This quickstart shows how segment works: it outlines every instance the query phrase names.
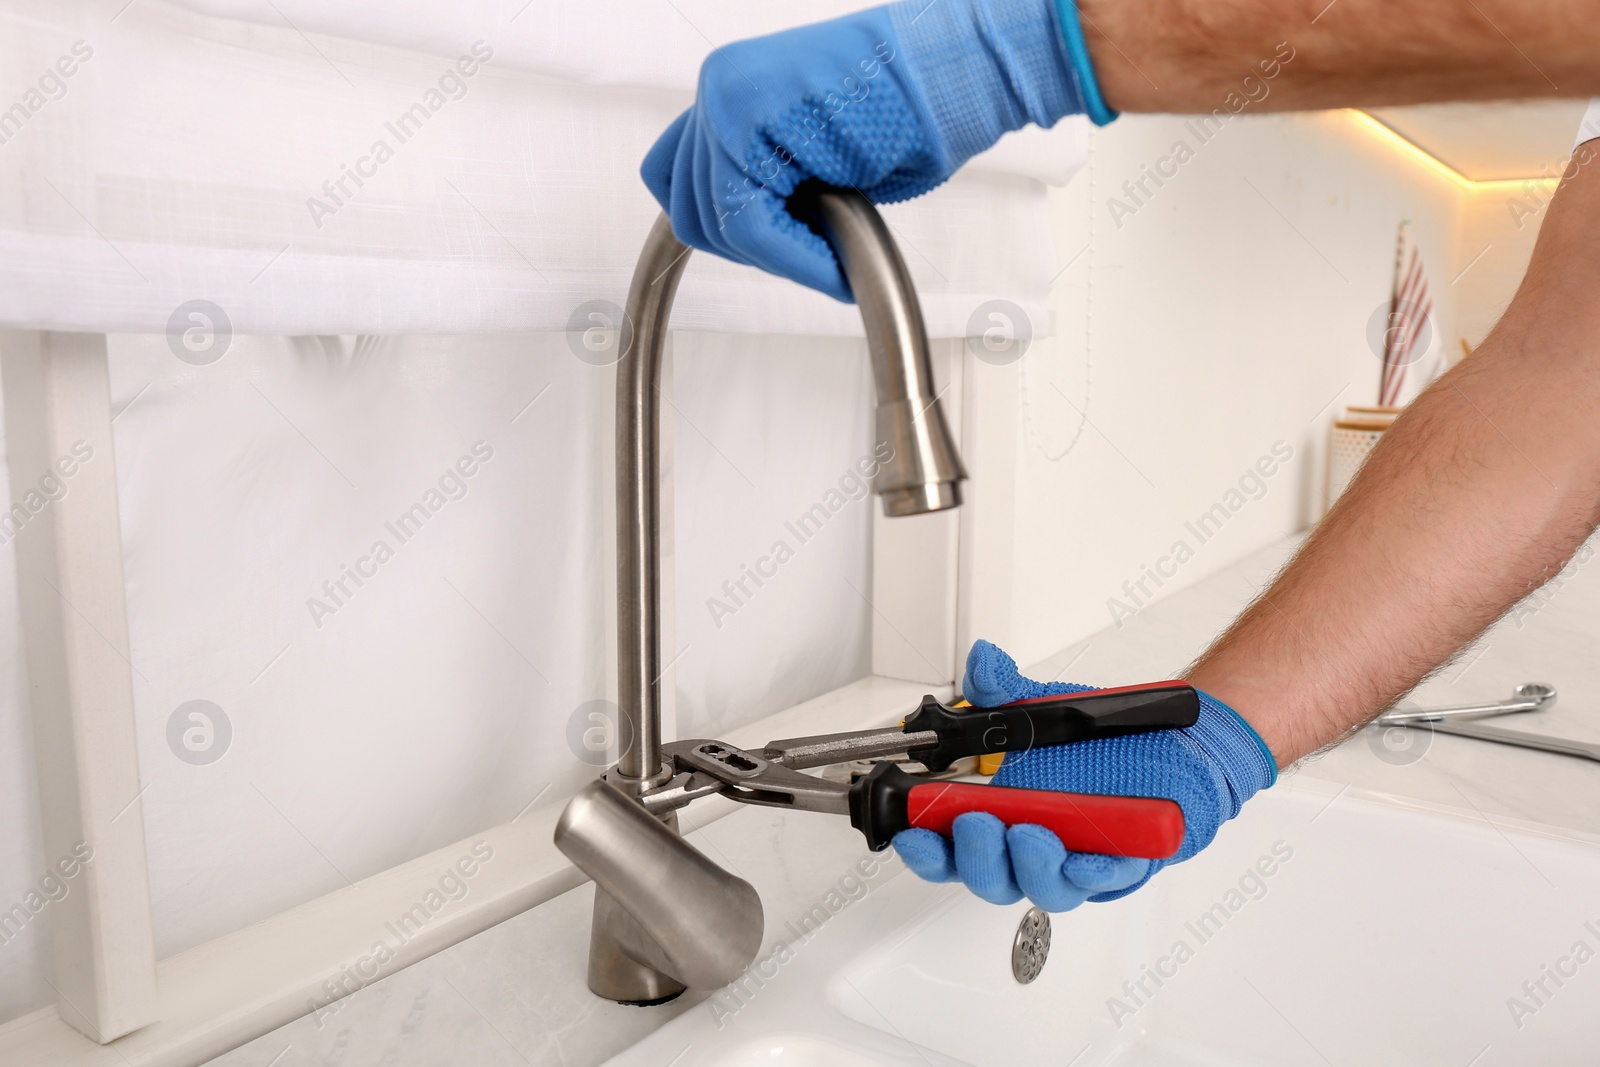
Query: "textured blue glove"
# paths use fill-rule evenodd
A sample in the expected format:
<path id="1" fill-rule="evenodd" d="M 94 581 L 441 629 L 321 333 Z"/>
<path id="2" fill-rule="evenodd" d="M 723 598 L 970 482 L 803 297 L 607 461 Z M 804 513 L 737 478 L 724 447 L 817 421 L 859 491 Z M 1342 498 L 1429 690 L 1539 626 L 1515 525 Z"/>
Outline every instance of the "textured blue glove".
<path id="1" fill-rule="evenodd" d="M 1195 726 L 1009 753 L 992 781 L 995 785 L 1106 795 L 1164 797 L 1180 804 L 1187 829 L 1179 851 L 1166 861 L 1067 852 L 1055 835 L 1036 825 L 1005 826 L 991 814 L 976 812 L 960 815 L 954 822 L 951 841 L 923 828 L 898 833 L 892 843 L 909 868 L 927 881 L 963 881 L 979 898 L 1005 905 L 1026 897 L 1047 911 L 1068 911 L 1084 901 L 1112 901 L 1138 888 L 1164 865 L 1189 858 L 1210 843 L 1222 823 L 1236 815 L 1245 799 L 1276 782 L 1276 763 L 1257 733 L 1227 705 L 1201 692 L 1201 709 Z M 1082 691 L 1094 687 L 1065 683 L 1041 683 L 1022 677 L 1010 655 L 980 639 L 969 652 L 963 695 L 978 707 L 993 707 L 1032 697 Z"/>
<path id="2" fill-rule="evenodd" d="M 787 199 L 806 178 L 858 189 L 877 204 L 906 200 L 936 188 L 972 156 L 1029 122 L 1047 127 L 1063 116 L 1087 112 L 1101 124 L 1115 117 L 1099 97 L 1072 0 L 908 0 L 730 45 L 714 51 L 701 68 L 696 102 L 665 131 L 644 159 L 641 175 L 685 244 L 787 277 L 848 302 L 852 297 L 828 244 L 786 210 Z"/>

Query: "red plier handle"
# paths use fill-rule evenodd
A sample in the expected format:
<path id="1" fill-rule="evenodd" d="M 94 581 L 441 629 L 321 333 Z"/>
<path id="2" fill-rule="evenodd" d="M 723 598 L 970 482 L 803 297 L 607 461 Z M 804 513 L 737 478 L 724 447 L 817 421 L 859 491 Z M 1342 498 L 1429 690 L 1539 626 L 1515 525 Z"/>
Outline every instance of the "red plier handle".
<path id="1" fill-rule="evenodd" d="M 931 782 L 911 776 L 890 763 L 882 763 L 852 784 L 849 795 L 850 818 L 875 852 L 886 848 L 896 833 L 909 828 L 924 828 L 948 836 L 956 816 L 973 811 L 990 812 L 1007 825 L 1037 824 L 1055 833 L 1069 851 L 1165 860 L 1179 850 L 1186 830 L 1181 806 L 1169 799 L 1095 795 L 951 782 Z"/>

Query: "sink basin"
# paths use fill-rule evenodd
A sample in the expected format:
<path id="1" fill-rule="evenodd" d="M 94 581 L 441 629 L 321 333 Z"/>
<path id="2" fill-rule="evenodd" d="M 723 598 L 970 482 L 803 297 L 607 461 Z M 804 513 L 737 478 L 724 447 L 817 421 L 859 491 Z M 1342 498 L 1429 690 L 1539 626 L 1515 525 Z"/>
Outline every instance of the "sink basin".
<path id="1" fill-rule="evenodd" d="M 879 1065 L 1271 1065 L 1439 1064 L 1448 1067 L 1595 1062 L 1600 1033 L 1600 842 L 1589 836 L 1410 805 L 1297 777 L 1260 796 L 1195 860 L 1166 870 L 1128 899 L 1054 916 L 1051 954 L 1036 982 L 1020 985 L 1011 973 L 1011 944 L 1028 904 L 995 908 L 954 887 L 925 884 L 903 871 L 780 952 L 771 941 L 751 973 L 609 1062 L 618 1067 L 673 1064 L 875 1067 Z"/>
<path id="2" fill-rule="evenodd" d="M 781 1067 L 880 1067 L 884 1064 L 904 1062 L 900 1059 L 885 1059 L 870 1054 L 858 1048 L 803 1033 L 779 1033 L 766 1038 L 746 1042 L 711 1061 L 714 1067 L 755 1067 L 759 1065 L 777 1065 Z M 685 1054 L 679 1062 L 685 1065 L 702 1063 Z"/>

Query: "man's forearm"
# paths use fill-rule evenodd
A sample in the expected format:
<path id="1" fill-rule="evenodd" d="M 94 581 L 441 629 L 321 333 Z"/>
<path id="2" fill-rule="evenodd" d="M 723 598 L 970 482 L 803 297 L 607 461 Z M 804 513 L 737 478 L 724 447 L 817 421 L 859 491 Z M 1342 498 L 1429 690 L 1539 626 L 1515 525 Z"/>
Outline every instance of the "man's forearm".
<path id="1" fill-rule="evenodd" d="M 1555 574 L 1600 521 L 1600 300 L 1600 140 L 1584 145 L 1596 157 L 1565 181 L 1552 202 L 1527 275 L 1508 311 L 1476 353 L 1432 385 L 1389 430 L 1340 500 L 1262 597 L 1217 641 L 1188 674 L 1193 684 L 1227 702 L 1256 727 L 1282 766 L 1316 750 L 1385 709 L 1515 603 Z"/>
<path id="2" fill-rule="evenodd" d="M 1282 41 L 1295 50 L 1260 107 L 1273 111 L 1390 105 L 1450 100 L 1600 95 L 1600 7 L 1592 0 L 1255 0 L 1078 0 L 1080 23 L 1104 98 L 1111 107 L 1125 112 L 1211 112 L 1248 75 L 1260 76 L 1259 63 L 1273 60 Z"/>

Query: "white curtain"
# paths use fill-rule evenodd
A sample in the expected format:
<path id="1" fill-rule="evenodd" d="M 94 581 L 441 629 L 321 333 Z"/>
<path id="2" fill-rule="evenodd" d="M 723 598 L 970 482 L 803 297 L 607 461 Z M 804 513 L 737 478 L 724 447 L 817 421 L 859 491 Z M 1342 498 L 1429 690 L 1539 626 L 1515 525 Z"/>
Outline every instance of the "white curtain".
<path id="1" fill-rule="evenodd" d="M 658 210 L 637 176 L 638 161 L 658 133 L 691 99 L 694 71 L 712 44 L 833 13 L 849 5 L 708 3 L 650 6 L 577 0 L 411 5 L 245 0 L 138 1 L 118 11 L 121 0 L 35 4 L 11 0 L 0 11 L 0 63 L 19 87 L 0 125 L 0 322 L 73 329 L 162 331 L 177 306 L 201 298 L 219 306 L 239 333 L 418 333 L 561 329 L 576 305 L 595 298 L 621 302 L 643 233 Z M 1043 181 L 1063 182 L 1084 158 L 1088 131 L 1082 119 L 1014 136 L 941 191 L 888 210 L 936 335 L 962 335 L 977 304 L 1002 295 L 1044 320 L 1041 297 L 1056 268 L 1047 238 Z M 720 262 L 696 265 L 680 298 L 680 325 L 751 332 L 851 334 L 859 329 L 853 310 L 752 270 Z"/>

